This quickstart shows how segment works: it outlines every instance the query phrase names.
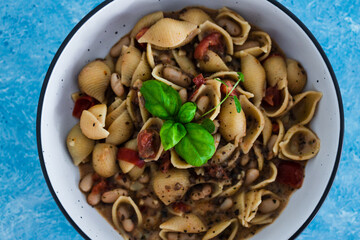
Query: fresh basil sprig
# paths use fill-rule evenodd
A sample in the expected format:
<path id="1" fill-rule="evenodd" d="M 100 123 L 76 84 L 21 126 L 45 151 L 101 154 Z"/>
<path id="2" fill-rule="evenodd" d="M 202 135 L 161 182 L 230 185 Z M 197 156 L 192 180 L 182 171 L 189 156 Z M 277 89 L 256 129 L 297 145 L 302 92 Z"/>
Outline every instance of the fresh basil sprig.
<path id="1" fill-rule="evenodd" d="M 204 117 L 213 111 L 221 105 L 231 94 L 235 89 L 239 83 L 240 82 L 244 82 L 244 76 L 241 72 L 237 72 L 238 78 L 237 82 L 236 82 L 232 88 L 226 95 L 220 103 L 202 115 L 201 118 Z M 236 106 L 236 109 L 239 114 L 241 111 L 241 105 L 237 97 L 235 95 L 234 97 L 235 102 Z M 228 85 L 224 82 L 217 78 L 214 79 L 220 82 L 228 87 Z"/>
<path id="2" fill-rule="evenodd" d="M 192 165 L 197 167 L 201 166 L 207 162 L 213 155 L 215 151 L 214 139 L 211 134 L 200 125 L 195 123 L 189 123 L 185 125 L 187 133 L 186 135 L 175 147 L 176 152 L 186 161 Z"/>
<path id="3" fill-rule="evenodd" d="M 144 82 L 140 90 L 141 94 L 145 97 L 145 107 L 151 114 L 160 118 L 166 120 L 170 119 L 175 120 L 177 114 L 180 108 L 182 103 L 178 92 L 168 85 L 156 80 L 150 80 Z"/>
<path id="4" fill-rule="evenodd" d="M 172 120 L 167 120 L 163 125 L 160 131 L 160 136 L 163 146 L 165 150 L 168 150 L 176 145 L 187 133 L 187 132 L 183 124 L 176 122 Z"/>
<path id="5" fill-rule="evenodd" d="M 213 133 L 215 130 L 215 126 L 213 122 L 213 121 L 208 118 L 206 118 L 201 122 L 201 126 L 205 128 L 209 133 Z"/>
<path id="6" fill-rule="evenodd" d="M 185 102 L 181 107 L 177 115 L 177 117 L 178 121 L 185 124 L 191 122 L 195 116 L 196 112 L 197 106 L 194 102 Z"/>
<path id="7" fill-rule="evenodd" d="M 215 152 L 215 145 L 213 136 L 209 133 L 212 128 L 211 124 L 208 121 L 207 125 L 211 127 L 204 128 L 202 125 L 195 123 L 190 123 L 193 119 L 195 115 L 197 107 L 195 103 L 189 102 L 182 105 L 178 92 L 166 84 L 156 80 L 149 80 L 144 82 L 140 90 L 145 100 L 145 107 L 152 115 L 160 118 L 166 120 L 163 125 L 160 131 L 160 136 L 162 144 L 165 150 L 175 147 L 175 151 L 188 163 L 194 166 L 200 166 L 204 164 L 212 157 Z"/>

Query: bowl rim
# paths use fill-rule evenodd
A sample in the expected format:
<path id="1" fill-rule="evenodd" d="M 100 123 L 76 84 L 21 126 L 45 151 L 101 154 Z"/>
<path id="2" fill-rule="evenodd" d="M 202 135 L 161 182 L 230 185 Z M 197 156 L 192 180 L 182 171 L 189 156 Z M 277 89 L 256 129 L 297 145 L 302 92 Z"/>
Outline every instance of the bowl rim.
<path id="1" fill-rule="evenodd" d="M 105 0 L 93 9 L 80 20 L 67 36 L 60 46 L 51 62 L 44 79 L 39 98 L 37 110 L 36 129 L 36 133 L 38 153 L 42 171 L 47 185 L 57 205 L 70 224 L 71 224 L 84 239 L 90 239 L 84 231 L 77 225 L 64 208 L 58 198 L 51 184 L 46 168 L 43 153 L 41 138 L 41 128 L 42 110 L 44 97 L 51 74 L 60 56 L 70 40 L 84 23 L 105 6 L 114 1 L 115 0 Z M 311 32 L 299 18 L 295 16 L 292 12 L 280 3 L 275 0 L 266 0 L 281 10 L 297 23 L 310 39 L 316 47 L 327 67 L 332 78 L 337 98 L 340 116 L 340 126 L 339 143 L 337 151 L 335 163 L 329 180 L 323 194 L 318 203 L 310 215 L 300 227 L 289 239 L 295 239 L 309 224 L 315 216 L 324 202 L 330 190 L 336 175 L 340 161 L 343 142 L 344 130 L 344 115 L 342 98 L 338 82 L 333 69 L 324 51 L 319 43 Z"/>

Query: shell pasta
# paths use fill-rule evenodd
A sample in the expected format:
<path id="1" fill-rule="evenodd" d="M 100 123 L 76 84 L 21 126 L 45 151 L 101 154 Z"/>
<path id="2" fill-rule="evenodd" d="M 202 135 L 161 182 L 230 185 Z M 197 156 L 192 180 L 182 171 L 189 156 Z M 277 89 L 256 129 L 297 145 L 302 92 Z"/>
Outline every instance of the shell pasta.
<path id="1" fill-rule="evenodd" d="M 297 60 L 287 58 L 268 33 L 252 25 L 238 13 L 225 7 L 215 10 L 197 7 L 189 7 L 177 12 L 155 12 L 141 18 L 135 25 L 131 32 L 120 39 L 103 59 L 97 59 L 84 66 L 77 78 L 80 92 L 71 94 L 74 101 L 73 116 L 79 118 L 79 123 L 72 127 L 66 139 L 67 147 L 74 163 L 80 170 L 79 188 L 85 195 L 88 203 L 100 212 L 124 239 L 140 240 L 213 239 L 248 239 L 265 226 L 272 223 L 285 207 L 292 193 L 302 185 L 306 162 L 316 156 L 320 149 L 320 140 L 309 126 L 323 93 L 314 91 L 303 91 L 307 81 L 306 71 Z"/>

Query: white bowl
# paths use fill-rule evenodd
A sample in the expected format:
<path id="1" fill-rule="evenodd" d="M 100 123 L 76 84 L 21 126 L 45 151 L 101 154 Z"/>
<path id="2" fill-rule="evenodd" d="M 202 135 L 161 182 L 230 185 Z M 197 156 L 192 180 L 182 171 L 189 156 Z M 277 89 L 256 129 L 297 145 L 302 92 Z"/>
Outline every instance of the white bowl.
<path id="1" fill-rule="evenodd" d="M 127 1 L 119 0 L 103 2 L 80 21 L 67 37 L 56 54 L 49 68 L 43 85 L 39 102 L 37 120 L 37 134 L 39 155 L 45 179 L 52 194 L 59 207 L 68 220 L 84 238 L 97 239 L 121 239 L 120 235 L 100 216 L 96 210 L 88 205 L 84 196 L 78 188 L 79 178 L 78 168 L 74 166 L 65 146 L 65 140 L 68 132 L 78 120 L 72 117 L 73 103 L 69 95 L 77 90 L 77 75 L 83 66 L 90 60 L 105 56 L 113 44 L 123 35 L 129 32 L 139 18 L 148 13 L 159 10 L 166 11 L 179 10 L 185 6 L 200 5 L 216 9 L 226 6 L 231 8 L 238 12 L 251 23 L 258 26 L 270 34 L 284 51 L 287 56 L 299 60 L 308 73 L 308 82 L 305 88 L 323 92 L 323 96 L 320 102 L 315 116 L 310 127 L 315 131 L 321 140 L 321 149 L 315 159 L 310 160 L 306 168 L 306 176 L 302 187 L 292 195 L 288 205 L 276 221 L 254 236 L 253 239 L 293 239 L 306 227 L 318 211 L 331 187 L 339 163 L 344 129 L 344 121 L 341 97 L 338 85 L 334 73 L 328 60 L 316 39 L 298 18 L 276 1 L 257 0 L 240 0 L 226 1 L 210 0 L 206 1 L 198 0 L 184 0 L 180 1 L 162 0 L 151 0 Z"/>

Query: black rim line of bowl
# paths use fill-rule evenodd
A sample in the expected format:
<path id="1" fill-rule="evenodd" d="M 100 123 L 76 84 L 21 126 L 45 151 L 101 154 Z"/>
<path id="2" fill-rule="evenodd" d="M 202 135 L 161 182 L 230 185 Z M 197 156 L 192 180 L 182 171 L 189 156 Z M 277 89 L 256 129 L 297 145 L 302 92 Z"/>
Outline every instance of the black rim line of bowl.
<path id="1" fill-rule="evenodd" d="M 42 171 L 48 187 L 56 203 L 65 217 L 83 238 L 90 239 L 79 227 L 69 215 L 62 205 L 55 192 L 51 184 L 45 165 L 43 154 L 41 139 L 41 121 L 43 101 L 49 79 L 56 63 L 62 52 L 72 37 L 85 22 L 101 9 L 114 0 L 106 0 L 97 6 L 84 17 L 80 21 L 71 31 L 65 39 L 56 53 L 49 67 L 44 80 L 39 99 L 37 112 L 36 127 L 36 132 L 38 152 Z M 338 105 L 340 114 L 340 127 L 339 144 L 338 146 L 335 164 L 328 183 L 320 200 L 311 214 L 298 230 L 289 239 L 294 239 L 305 229 L 315 216 L 326 198 L 330 190 L 336 174 L 340 160 L 343 141 L 344 129 L 344 117 L 343 106 L 340 89 L 333 69 L 323 49 L 309 29 L 304 25 L 300 19 L 296 17 L 293 13 L 280 3 L 275 0 L 267 0 L 285 13 L 301 27 L 311 40 L 321 55 L 330 73 L 335 88 L 338 101 Z"/>

